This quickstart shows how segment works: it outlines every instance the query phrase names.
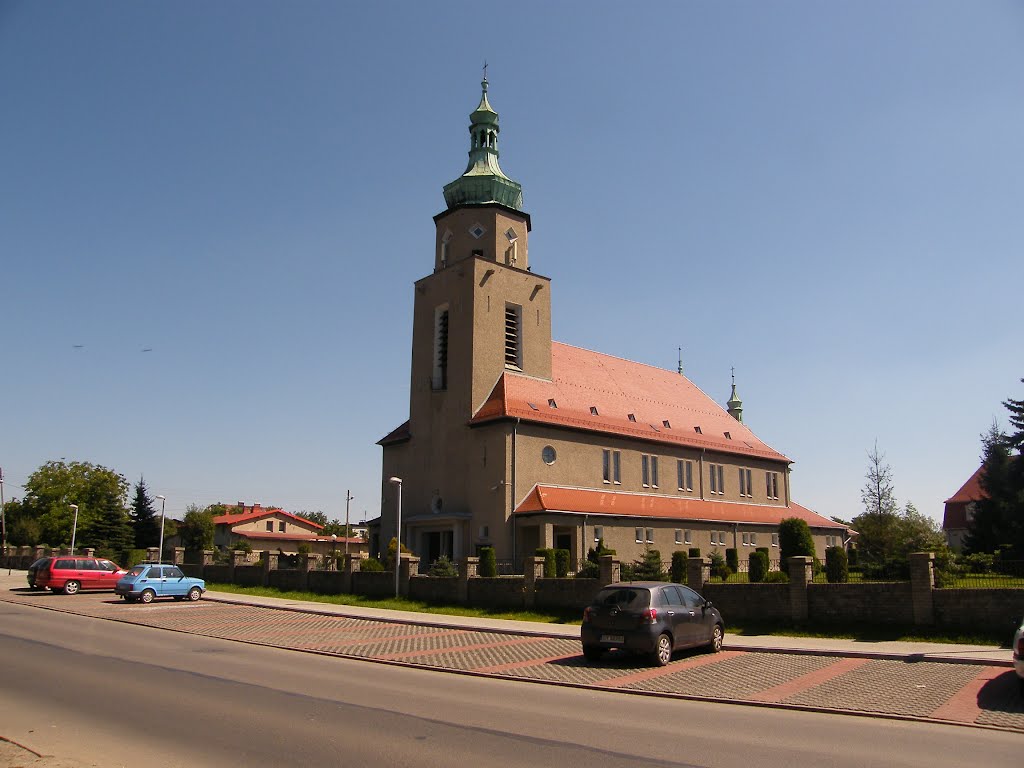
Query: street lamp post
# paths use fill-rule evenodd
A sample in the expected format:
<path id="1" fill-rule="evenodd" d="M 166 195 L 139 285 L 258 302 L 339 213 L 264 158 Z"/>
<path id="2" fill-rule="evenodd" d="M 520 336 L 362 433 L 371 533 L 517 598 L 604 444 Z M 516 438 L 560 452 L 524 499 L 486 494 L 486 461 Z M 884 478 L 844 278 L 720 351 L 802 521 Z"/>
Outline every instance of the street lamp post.
<path id="1" fill-rule="evenodd" d="M 79 507 L 75 504 L 70 504 L 69 507 L 74 511 L 73 528 L 71 542 L 71 555 L 74 555 L 75 549 L 75 544 L 77 528 L 77 524 Z"/>
<path id="2" fill-rule="evenodd" d="M 401 545 L 401 524 L 402 502 L 402 479 L 398 477 L 390 477 L 389 482 L 397 487 L 396 538 L 396 548 L 394 568 L 395 598 L 399 598 L 399 580 Z"/>
<path id="3" fill-rule="evenodd" d="M 11 573 L 11 557 L 7 550 L 6 527 L 6 521 L 4 507 L 3 478 L 3 471 L 0 467 L 0 530 L 2 530 L 2 539 L 3 555 L 7 558 L 9 569 L 9 576 Z"/>
<path id="4" fill-rule="evenodd" d="M 330 570 L 336 570 L 336 544 L 337 536 L 336 532 L 331 534 L 332 548 L 331 561 Z"/>
<path id="5" fill-rule="evenodd" d="M 350 502 L 354 497 L 351 496 L 350 490 L 346 490 L 346 509 L 345 532 L 345 556 L 349 554 L 349 541 L 350 536 L 349 521 L 349 510 Z"/>
<path id="6" fill-rule="evenodd" d="M 161 519 L 160 534 L 158 554 L 158 563 L 162 563 L 163 544 L 164 536 L 165 506 L 166 497 L 162 495 L 158 495 L 154 498 L 161 500 Z"/>

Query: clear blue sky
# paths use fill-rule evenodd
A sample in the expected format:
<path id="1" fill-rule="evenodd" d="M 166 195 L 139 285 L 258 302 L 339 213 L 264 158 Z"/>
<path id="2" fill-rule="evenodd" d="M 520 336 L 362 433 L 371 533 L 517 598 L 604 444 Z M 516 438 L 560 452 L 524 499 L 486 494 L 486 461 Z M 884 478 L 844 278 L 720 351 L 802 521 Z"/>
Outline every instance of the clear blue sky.
<path id="1" fill-rule="evenodd" d="M 443 210 L 442 186 L 463 172 L 484 59 L 502 127 L 502 169 L 524 186 L 525 209 L 533 216 L 530 264 L 553 280 L 553 334 L 560 341 L 671 369 L 682 345 L 687 376 L 721 403 L 729 397 L 729 370 L 735 365 L 747 423 L 768 443 L 794 459 L 794 499 L 827 515 L 856 516 L 869 450 L 876 440 L 893 470 L 897 497 L 934 516 L 979 463 L 979 436 L 996 418 L 1005 425 L 1003 398 L 1024 397 L 1021 316 L 1024 228 L 1024 3 L 885 0 L 881 2 L 560 3 L 0 2 L 0 317 L 0 455 L 10 499 L 33 470 L 50 458 L 100 462 L 168 497 L 168 512 L 179 517 L 189 503 L 256 501 L 343 518 L 345 489 L 353 490 L 353 520 L 379 513 L 381 437 L 407 418 L 413 283 L 433 268 L 433 215 Z"/>

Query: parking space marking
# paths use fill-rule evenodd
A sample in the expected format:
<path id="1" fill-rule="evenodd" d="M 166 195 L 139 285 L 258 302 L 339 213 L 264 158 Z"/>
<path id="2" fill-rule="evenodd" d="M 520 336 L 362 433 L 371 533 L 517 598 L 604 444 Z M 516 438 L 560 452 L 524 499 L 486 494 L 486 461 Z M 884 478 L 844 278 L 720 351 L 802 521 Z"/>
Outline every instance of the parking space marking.
<path id="1" fill-rule="evenodd" d="M 806 690 L 828 682 L 844 674 L 867 664 L 871 660 L 863 658 L 841 658 L 834 663 L 822 669 L 816 670 L 789 681 L 761 691 L 750 696 L 750 700 L 770 703 L 777 703 Z"/>
<path id="2" fill-rule="evenodd" d="M 549 664 L 570 659 L 581 655 L 577 653 L 559 655 L 536 659 L 529 659 L 497 665 L 487 666 L 474 668 L 474 671 L 487 674 L 503 674 L 518 669 L 535 666 Z"/>
<path id="3" fill-rule="evenodd" d="M 670 664 L 666 666 L 643 670 L 605 680 L 601 684 L 608 687 L 622 687 L 677 673 L 684 670 L 723 662 L 746 655 L 746 651 L 723 651 L 715 654 L 699 656 Z"/>

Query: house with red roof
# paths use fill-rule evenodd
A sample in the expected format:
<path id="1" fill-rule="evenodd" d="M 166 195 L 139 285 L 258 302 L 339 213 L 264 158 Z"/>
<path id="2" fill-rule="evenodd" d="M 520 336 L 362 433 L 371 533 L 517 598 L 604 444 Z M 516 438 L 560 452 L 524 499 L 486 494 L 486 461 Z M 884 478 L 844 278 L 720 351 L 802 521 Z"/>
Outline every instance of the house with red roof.
<path id="1" fill-rule="evenodd" d="M 956 493 L 944 502 L 943 528 L 949 547 L 956 552 L 962 551 L 969 525 L 973 518 L 976 502 L 988 497 L 981 485 L 981 476 L 983 472 L 984 466 L 980 466 Z"/>
<path id="2" fill-rule="evenodd" d="M 241 542 L 248 542 L 253 552 L 270 551 L 290 555 L 298 553 L 300 545 L 307 544 L 310 552 L 322 555 L 346 550 L 346 537 L 324 535 L 322 525 L 276 507 L 263 507 L 259 504 L 248 505 L 240 503 L 225 507 L 225 513 L 214 517 L 214 545 L 219 549 L 232 549 Z M 349 537 L 347 541 L 349 553 L 366 552 L 367 541 L 359 537 Z"/>
<path id="3" fill-rule="evenodd" d="M 657 548 L 667 560 L 672 551 L 699 547 L 703 553 L 735 547 L 742 561 L 760 545 L 778 551 L 778 523 L 797 516 L 810 524 L 818 554 L 849 537 L 847 527 L 792 501 L 789 458 L 760 439 L 743 421 L 743 408 L 734 383 L 724 408 L 684 376 L 681 365 L 675 372 L 551 340 L 552 280 L 534 271 L 528 246 L 531 218 L 522 208 L 522 187 L 503 173 L 498 162 L 498 115 L 489 104 L 486 78 L 480 103 L 470 116 L 470 158 L 464 174 L 443 188 L 447 208 L 434 217 L 436 232 L 433 271 L 415 283 L 409 419 L 383 437 L 382 508 L 371 534 L 371 551 L 381 550 L 394 535 L 401 500 L 401 542 L 429 562 L 444 554 L 456 559 L 493 546 L 499 559 L 519 564 L 541 546 L 568 549 L 576 565 L 600 539 L 624 560 L 637 558 L 647 547 Z"/>

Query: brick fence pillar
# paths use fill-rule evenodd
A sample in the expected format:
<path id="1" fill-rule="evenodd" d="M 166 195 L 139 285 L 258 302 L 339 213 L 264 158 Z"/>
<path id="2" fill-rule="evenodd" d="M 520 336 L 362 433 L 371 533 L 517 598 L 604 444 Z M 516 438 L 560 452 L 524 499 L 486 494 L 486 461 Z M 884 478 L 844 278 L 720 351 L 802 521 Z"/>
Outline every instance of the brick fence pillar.
<path id="1" fill-rule="evenodd" d="M 933 591 L 934 587 L 934 554 L 930 552 L 909 553 L 910 578 L 911 584 L 913 619 L 915 625 L 930 625 L 934 623 Z"/>
<path id="2" fill-rule="evenodd" d="M 246 564 L 247 556 L 244 551 L 236 550 L 232 550 L 230 553 L 229 566 L 229 583 L 236 583 L 235 572 L 237 567 Z"/>
<path id="3" fill-rule="evenodd" d="M 277 570 L 278 566 L 278 554 L 265 549 L 262 553 L 262 561 L 263 565 L 262 574 L 262 584 L 264 587 L 269 586 L 269 574 L 271 570 Z"/>
<path id="4" fill-rule="evenodd" d="M 687 560 L 686 582 L 687 586 L 696 591 L 702 592 L 705 584 L 710 578 L 710 558 L 704 557 L 688 557 Z"/>
<path id="5" fill-rule="evenodd" d="M 400 560 L 399 581 L 399 592 L 402 597 L 408 597 L 410 580 L 413 574 L 418 574 L 420 561 L 419 557 L 403 555 Z"/>
<path id="6" fill-rule="evenodd" d="M 172 559 L 173 564 L 180 566 L 184 564 L 185 552 L 185 547 L 174 547 L 172 551 L 173 551 Z"/>
<path id="7" fill-rule="evenodd" d="M 457 588 L 457 601 L 463 605 L 468 604 L 469 596 L 469 580 L 478 576 L 479 561 L 479 557 L 467 557 L 459 562 L 458 566 L 459 576 Z"/>
<path id="8" fill-rule="evenodd" d="M 536 587 L 537 579 L 542 577 L 545 559 L 544 557 L 531 556 L 524 558 L 524 608 L 530 609 L 535 605 Z"/>
<path id="9" fill-rule="evenodd" d="M 309 572 L 315 568 L 319 560 L 320 556 L 314 553 L 300 553 L 298 556 L 298 566 L 302 575 L 301 580 L 301 587 L 303 591 L 309 591 Z"/>
<path id="10" fill-rule="evenodd" d="M 209 566 L 214 564 L 214 550 L 203 550 L 201 562 L 204 567 Z"/>
<path id="11" fill-rule="evenodd" d="M 146 562 L 157 562 L 159 555 L 159 547 L 150 547 L 146 549 Z"/>
<path id="12" fill-rule="evenodd" d="M 90 547 L 88 548 L 83 548 L 82 551 L 83 556 L 88 557 L 95 557 L 95 552 L 96 552 L 95 548 Z"/>
<path id="13" fill-rule="evenodd" d="M 621 578 L 621 563 L 611 554 L 598 555 L 599 573 L 599 581 L 603 585 L 619 582 Z"/>
<path id="14" fill-rule="evenodd" d="M 32 553 L 33 561 L 41 558 L 46 556 L 46 547 L 37 545 L 34 549 Z"/>
<path id="15" fill-rule="evenodd" d="M 353 593 L 353 574 L 360 571 L 362 559 L 359 555 L 350 553 L 343 556 L 342 580 L 341 585 L 341 592 L 349 594 Z"/>
<path id="16" fill-rule="evenodd" d="M 808 598 L 807 594 L 808 586 L 813 581 L 813 558 L 806 556 L 794 556 L 787 559 L 789 574 L 789 588 L 790 618 L 797 623 L 806 621 L 808 617 Z"/>

